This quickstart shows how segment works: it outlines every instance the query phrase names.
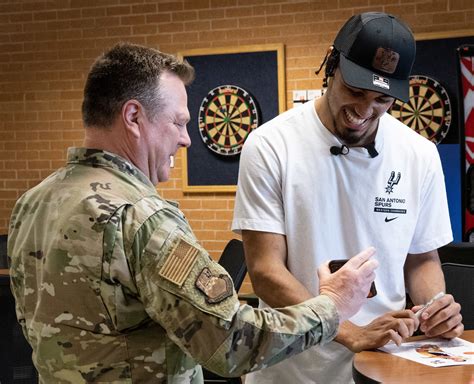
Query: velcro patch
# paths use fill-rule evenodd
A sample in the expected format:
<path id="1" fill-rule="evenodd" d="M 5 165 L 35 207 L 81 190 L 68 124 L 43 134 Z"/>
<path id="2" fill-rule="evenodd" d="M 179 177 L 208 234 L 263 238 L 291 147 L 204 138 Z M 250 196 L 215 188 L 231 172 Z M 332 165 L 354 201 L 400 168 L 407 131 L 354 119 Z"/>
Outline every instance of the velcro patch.
<path id="1" fill-rule="evenodd" d="M 181 287 L 190 273 L 200 251 L 194 246 L 181 238 L 175 246 L 160 270 L 159 275 L 171 282 Z"/>
<path id="2" fill-rule="evenodd" d="M 206 301 L 212 304 L 220 302 L 228 297 L 232 296 L 233 292 L 233 285 L 231 279 L 226 275 L 221 274 L 219 275 L 215 275 L 207 268 L 203 268 L 203 269 L 197 278 L 195 284 L 198 289 L 203 292 L 206 297 Z"/>
<path id="3" fill-rule="evenodd" d="M 379 47 L 377 50 L 372 63 L 373 68 L 391 74 L 393 74 L 396 70 L 400 57 L 399 53 L 387 48 Z"/>

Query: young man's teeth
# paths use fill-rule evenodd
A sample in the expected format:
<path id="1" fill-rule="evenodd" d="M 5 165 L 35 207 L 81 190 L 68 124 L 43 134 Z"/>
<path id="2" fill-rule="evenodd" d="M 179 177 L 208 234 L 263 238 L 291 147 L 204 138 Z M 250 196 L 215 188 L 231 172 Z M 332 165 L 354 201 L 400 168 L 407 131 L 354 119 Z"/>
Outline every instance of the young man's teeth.
<path id="1" fill-rule="evenodd" d="M 349 121 L 350 122 L 354 124 L 360 125 L 366 121 L 366 119 L 360 119 L 358 118 L 347 110 L 344 110 L 346 116 Z"/>

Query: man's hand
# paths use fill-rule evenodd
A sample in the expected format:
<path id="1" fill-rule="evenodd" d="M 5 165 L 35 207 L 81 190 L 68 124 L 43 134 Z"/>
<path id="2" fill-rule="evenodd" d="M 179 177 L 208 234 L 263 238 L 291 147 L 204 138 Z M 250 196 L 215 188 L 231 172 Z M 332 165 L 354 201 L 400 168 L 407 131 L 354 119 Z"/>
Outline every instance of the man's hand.
<path id="1" fill-rule="evenodd" d="M 350 259 L 343 267 L 333 274 L 329 270 L 327 262 L 318 269 L 318 273 L 320 284 L 319 288 L 320 294 L 324 294 L 331 298 L 334 302 L 338 311 L 341 323 L 358 312 L 362 305 L 366 302 L 371 283 L 375 280 L 375 275 L 374 270 L 378 267 L 378 262 L 371 257 L 375 254 L 375 249 L 370 247 Z"/>
<path id="2" fill-rule="evenodd" d="M 420 329 L 427 337 L 442 337 L 450 339 L 459 336 L 463 333 L 464 329 L 462 322 L 462 316 L 460 313 L 461 306 L 455 302 L 452 295 L 447 294 L 436 300 L 421 314 L 420 321 Z M 418 312 L 422 307 L 422 305 L 418 305 L 411 308 L 414 313 Z"/>
<path id="3" fill-rule="evenodd" d="M 341 325 L 336 341 L 342 344 L 355 353 L 381 347 L 391 340 L 399 346 L 407 338 L 413 335 L 419 325 L 419 321 L 411 310 L 401 310 L 387 313 L 375 319 L 370 323 L 364 326 L 358 326 L 348 321 Z"/>

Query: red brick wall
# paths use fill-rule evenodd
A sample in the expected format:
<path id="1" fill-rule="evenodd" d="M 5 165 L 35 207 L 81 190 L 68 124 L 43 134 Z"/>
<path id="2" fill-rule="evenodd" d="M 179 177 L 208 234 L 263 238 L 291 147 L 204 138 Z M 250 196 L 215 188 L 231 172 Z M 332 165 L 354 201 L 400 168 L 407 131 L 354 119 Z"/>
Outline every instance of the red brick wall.
<path id="1" fill-rule="evenodd" d="M 17 197 L 64 163 L 66 148 L 73 145 L 81 145 L 83 134 L 80 112 L 83 83 L 89 67 L 101 51 L 122 40 L 143 44 L 173 53 L 188 49 L 271 43 L 284 43 L 286 50 L 286 75 L 287 105 L 291 107 L 291 91 L 295 89 L 321 88 L 321 78 L 314 77 L 314 71 L 341 24 L 351 15 L 363 11 L 383 11 L 400 16 L 411 25 L 415 33 L 457 31 L 474 28 L 474 2 L 470 0 L 263 0 L 99 0 L 1 0 L 0 5 L 0 233 L 6 233 L 11 210 Z M 216 259 L 228 240 L 233 237 L 230 228 L 234 199 L 234 193 L 204 194 L 182 194 L 181 159 L 179 155 L 171 180 L 158 188 L 164 197 L 178 200 L 200 240 Z M 250 290 L 248 282 L 243 289 Z"/>

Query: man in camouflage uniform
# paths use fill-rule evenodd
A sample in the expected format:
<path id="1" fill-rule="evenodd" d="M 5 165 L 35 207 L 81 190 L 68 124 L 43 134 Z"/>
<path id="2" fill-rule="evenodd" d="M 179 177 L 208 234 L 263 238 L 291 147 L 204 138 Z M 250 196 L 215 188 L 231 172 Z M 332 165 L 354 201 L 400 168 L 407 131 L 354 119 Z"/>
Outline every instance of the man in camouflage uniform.
<path id="1" fill-rule="evenodd" d="M 156 192 L 155 185 L 169 178 L 170 159 L 180 147 L 191 145 L 186 128 L 189 117 L 185 87 L 193 79 L 194 71 L 188 64 L 155 50 L 128 44 L 119 44 L 99 58 L 92 67 L 84 91 L 83 118 L 86 129 L 85 148 L 69 148 L 67 164 L 20 198 L 13 211 L 9 236 L 12 284 L 18 319 L 33 350 L 33 360 L 43 383 L 66 383 L 99 382 L 130 383 L 134 382 L 203 383 L 200 364 L 221 375 L 236 376 L 273 364 L 314 345 L 327 343 L 335 336 L 339 323 L 359 310 L 373 278 L 377 262 L 371 258 L 374 251 L 369 249 L 356 256 L 336 274 L 331 276 L 326 266 L 319 269 L 321 295 L 298 305 L 281 309 L 256 310 L 246 305 L 240 306 L 230 278 L 223 268 L 213 261 L 196 240 L 183 214 L 174 203 L 163 200 Z"/>

